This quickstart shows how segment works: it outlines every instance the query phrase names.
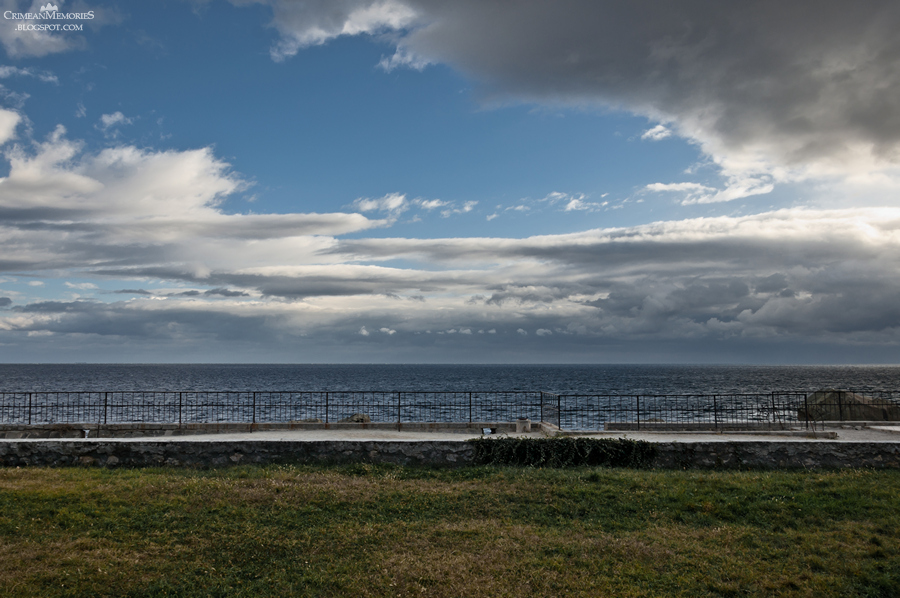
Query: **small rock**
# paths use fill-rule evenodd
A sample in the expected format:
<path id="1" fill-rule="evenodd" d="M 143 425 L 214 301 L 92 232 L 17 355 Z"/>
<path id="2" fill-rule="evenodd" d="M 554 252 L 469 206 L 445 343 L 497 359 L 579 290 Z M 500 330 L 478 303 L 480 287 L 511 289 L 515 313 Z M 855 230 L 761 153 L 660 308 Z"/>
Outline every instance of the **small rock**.
<path id="1" fill-rule="evenodd" d="M 120 460 L 116 456 L 112 455 L 107 458 L 106 463 L 107 466 L 114 466 L 118 464 L 119 464 Z"/>
<path id="2" fill-rule="evenodd" d="M 366 414 L 361 413 L 357 413 L 345 418 L 341 419 L 338 423 L 371 423 L 371 418 Z"/>

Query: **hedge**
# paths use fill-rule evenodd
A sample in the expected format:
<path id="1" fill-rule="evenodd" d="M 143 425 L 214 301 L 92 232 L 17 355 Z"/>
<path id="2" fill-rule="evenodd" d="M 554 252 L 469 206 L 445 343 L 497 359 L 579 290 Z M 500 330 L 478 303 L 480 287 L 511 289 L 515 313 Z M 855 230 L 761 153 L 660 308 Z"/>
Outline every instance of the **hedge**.
<path id="1" fill-rule="evenodd" d="M 542 439 L 502 437 L 504 438 L 482 438 L 471 440 L 475 448 L 474 464 L 480 464 L 543 467 L 599 466 L 640 468 L 649 466 L 655 456 L 656 448 L 651 442 L 615 438 L 607 439 L 596 439 L 580 437 L 559 437 Z"/>

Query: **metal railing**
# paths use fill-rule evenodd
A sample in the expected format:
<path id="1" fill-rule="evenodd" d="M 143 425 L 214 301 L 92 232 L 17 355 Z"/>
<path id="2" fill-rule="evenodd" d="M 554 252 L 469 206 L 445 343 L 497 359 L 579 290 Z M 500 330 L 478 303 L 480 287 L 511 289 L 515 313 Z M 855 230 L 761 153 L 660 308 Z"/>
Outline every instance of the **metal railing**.
<path id="1" fill-rule="evenodd" d="M 557 409 L 551 413 L 551 422 L 563 429 L 578 430 L 598 430 L 705 429 L 722 430 L 751 427 L 766 428 L 784 428 L 804 423 L 799 416 L 806 397 L 805 393 L 769 393 L 763 394 L 634 395 L 594 394 L 560 395 Z"/>
<path id="2" fill-rule="evenodd" d="M 335 423 L 361 412 L 377 423 L 432 422 L 487 422 L 512 421 L 520 417 L 553 424 L 565 430 L 612 430 L 768 428 L 808 427 L 822 421 L 873 420 L 900 421 L 900 405 L 891 392 L 859 393 L 832 390 L 816 392 L 781 392 L 736 394 L 629 395 L 625 394 L 558 394 L 536 391 L 390 391 L 340 391 L 336 392 L 268 391 L 253 392 L 219 391 L 0 392 L 0 424 L 29 425 L 83 423 L 104 425 L 118 423 L 283 423 L 303 421 Z"/>
<path id="3" fill-rule="evenodd" d="M 721 430 L 755 428 L 764 429 L 785 429 L 800 426 L 806 428 L 828 421 L 900 421 L 900 405 L 892 392 L 859 393 L 841 390 L 826 390 L 813 392 L 730 393 L 663 395 L 582 394 L 555 395 L 556 401 L 548 401 L 549 393 L 545 393 L 544 421 L 568 430 L 643 430 L 688 429 Z"/>
<path id="4" fill-rule="evenodd" d="M 358 413 L 366 414 L 372 422 L 387 423 L 420 422 L 469 422 L 510 421 L 520 417 L 539 418 L 541 406 L 541 393 L 526 391 L 453 392 L 401 391 L 349 391 L 327 392 L 279 391 L 243 392 L 233 391 L 152 391 L 60 392 L 0 392 L 0 424 L 24 424 L 87 423 L 102 425 L 116 423 L 282 423 L 304 421 L 335 423 Z"/>

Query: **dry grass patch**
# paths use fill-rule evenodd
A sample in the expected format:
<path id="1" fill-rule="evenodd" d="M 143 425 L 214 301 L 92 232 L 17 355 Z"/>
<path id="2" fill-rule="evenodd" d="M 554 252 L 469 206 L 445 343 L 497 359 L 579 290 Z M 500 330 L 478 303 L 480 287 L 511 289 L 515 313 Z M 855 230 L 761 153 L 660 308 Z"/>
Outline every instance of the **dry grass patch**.
<path id="1" fill-rule="evenodd" d="M 422 533 L 403 533 L 405 540 L 383 555 L 381 575 L 372 578 L 374 588 L 385 576 L 400 595 L 455 596 L 517 596 L 552 595 L 557 592 L 575 591 L 595 595 L 613 588 L 612 581 L 631 566 L 655 569 L 666 567 L 675 555 L 664 547 L 631 537 L 621 538 L 606 534 L 547 532 L 528 526 L 507 524 L 494 520 L 438 525 Z"/>
<path id="2" fill-rule="evenodd" d="M 900 584 L 900 472 L 698 472 L 585 469 L 559 470 L 479 468 L 440 470 L 360 465 L 337 467 L 239 467 L 205 471 L 175 470 L 24 469 L 0 471 L 0 587 L 11 596 L 358 596 L 523 596 L 527 595 L 714 596 L 899 596 Z"/>

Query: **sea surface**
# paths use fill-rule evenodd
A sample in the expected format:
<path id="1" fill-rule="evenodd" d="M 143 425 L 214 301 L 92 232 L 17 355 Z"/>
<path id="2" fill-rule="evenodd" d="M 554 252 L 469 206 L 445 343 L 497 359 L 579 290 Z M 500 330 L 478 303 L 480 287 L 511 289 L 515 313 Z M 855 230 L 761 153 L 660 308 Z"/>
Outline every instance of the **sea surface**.
<path id="1" fill-rule="evenodd" d="M 168 364 L 96 364 L 0 365 L 0 392 L 77 391 L 493 391 L 529 390 L 569 394 L 578 393 L 663 395 L 670 394 L 750 393 L 788 391 L 812 391 L 824 388 L 836 388 L 860 391 L 900 391 L 900 366 L 820 366 L 646 365 L 314 365 Z"/>

